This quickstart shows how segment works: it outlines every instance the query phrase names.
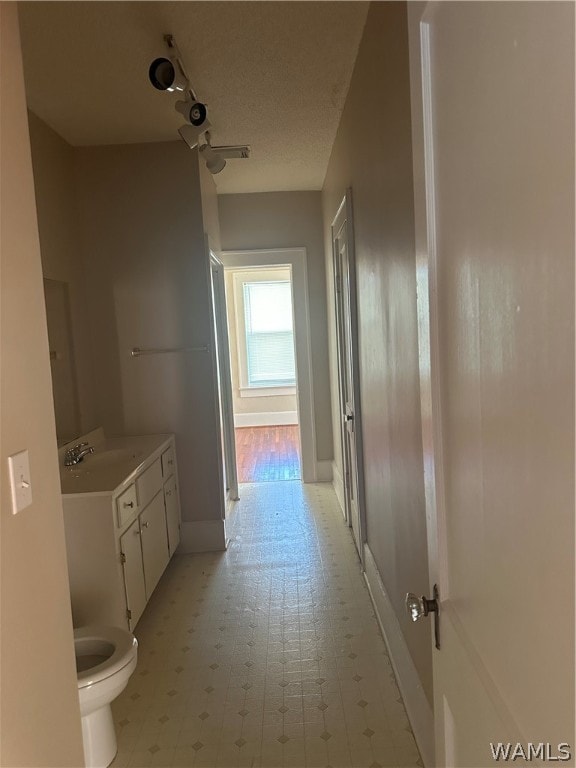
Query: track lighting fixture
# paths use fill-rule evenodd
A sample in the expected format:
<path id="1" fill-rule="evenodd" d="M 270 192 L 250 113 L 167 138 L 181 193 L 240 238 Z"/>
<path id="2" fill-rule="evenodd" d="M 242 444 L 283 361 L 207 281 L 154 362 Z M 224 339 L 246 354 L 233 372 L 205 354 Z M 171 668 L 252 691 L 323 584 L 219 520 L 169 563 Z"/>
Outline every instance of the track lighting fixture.
<path id="1" fill-rule="evenodd" d="M 199 101 L 188 79 L 181 55 L 173 35 L 165 34 L 164 39 L 169 51 L 169 57 L 159 57 L 152 62 L 149 69 L 149 79 L 152 85 L 159 90 L 173 92 L 186 93 L 186 98 L 176 102 L 175 109 L 183 115 L 188 122 L 179 129 L 180 135 L 190 148 L 196 147 L 201 134 L 210 127 L 206 105 Z"/>
<path id="2" fill-rule="evenodd" d="M 227 158 L 248 158 L 250 154 L 250 147 L 246 145 L 238 145 L 211 147 L 209 130 L 211 126 L 207 113 L 207 106 L 199 101 L 190 84 L 180 53 L 173 35 L 165 34 L 164 40 L 169 50 L 169 56 L 155 58 L 149 68 L 149 80 L 157 90 L 182 93 L 186 94 L 185 99 L 176 102 L 175 109 L 188 121 L 177 130 L 190 149 L 198 147 L 200 155 L 204 160 L 209 171 L 213 174 L 218 174 L 225 168 Z M 201 135 L 205 133 L 205 143 L 199 145 Z"/>

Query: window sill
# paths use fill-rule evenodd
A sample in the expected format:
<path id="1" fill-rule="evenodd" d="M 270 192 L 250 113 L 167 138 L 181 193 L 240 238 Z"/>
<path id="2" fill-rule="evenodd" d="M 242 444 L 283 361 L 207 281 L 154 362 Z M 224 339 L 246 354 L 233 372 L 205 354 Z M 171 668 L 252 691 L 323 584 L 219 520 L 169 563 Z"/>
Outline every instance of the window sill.
<path id="1" fill-rule="evenodd" d="M 296 386 L 273 386 L 271 387 L 248 387 L 240 388 L 240 397 L 243 398 L 262 397 L 287 396 L 296 395 Z"/>

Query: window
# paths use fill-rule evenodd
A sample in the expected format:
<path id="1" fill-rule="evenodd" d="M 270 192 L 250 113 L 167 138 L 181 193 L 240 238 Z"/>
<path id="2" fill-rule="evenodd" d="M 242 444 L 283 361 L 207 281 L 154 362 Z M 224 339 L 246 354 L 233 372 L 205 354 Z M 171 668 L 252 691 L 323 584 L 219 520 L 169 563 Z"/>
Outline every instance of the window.
<path id="1" fill-rule="evenodd" d="M 295 370 L 291 284 L 289 280 L 242 282 L 246 348 L 246 371 L 248 387 L 276 387 L 293 386 L 296 382 Z"/>

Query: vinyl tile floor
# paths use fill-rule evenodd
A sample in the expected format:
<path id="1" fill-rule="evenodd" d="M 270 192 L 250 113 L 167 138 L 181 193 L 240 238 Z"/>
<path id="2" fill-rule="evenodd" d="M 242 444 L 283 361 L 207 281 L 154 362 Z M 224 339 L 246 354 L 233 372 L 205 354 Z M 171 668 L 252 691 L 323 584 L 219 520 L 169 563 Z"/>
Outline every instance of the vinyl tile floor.
<path id="1" fill-rule="evenodd" d="M 362 574 L 351 535 L 343 520 L 333 489 L 328 484 L 308 485 L 286 482 L 241 485 L 241 497 L 227 523 L 230 542 L 227 552 L 176 556 L 170 563 L 136 629 L 139 646 L 138 665 L 125 690 L 112 705 L 120 749 L 113 765 L 143 768 L 150 766 L 193 766 L 197 768 L 323 768 L 406 767 L 422 765 Z"/>

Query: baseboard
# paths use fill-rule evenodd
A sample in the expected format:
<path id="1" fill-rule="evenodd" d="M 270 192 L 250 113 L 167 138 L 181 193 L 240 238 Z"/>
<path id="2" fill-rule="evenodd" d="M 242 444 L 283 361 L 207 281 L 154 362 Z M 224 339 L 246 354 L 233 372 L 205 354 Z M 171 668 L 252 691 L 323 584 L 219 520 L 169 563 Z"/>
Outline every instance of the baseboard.
<path id="1" fill-rule="evenodd" d="M 332 482 L 332 461 L 330 460 L 328 461 L 316 461 L 316 482 Z"/>
<path id="2" fill-rule="evenodd" d="M 344 517 L 346 516 L 345 509 L 345 501 L 343 479 L 342 475 L 338 466 L 335 461 L 332 461 L 332 481 L 335 493 L 341 508 Z"/>
<path id="3" fill-rule="evenodd" d="M 226 543 L 225 520 L 205 520 L 203 521 L 182 521 L 181 526 L 181 540 L 177 550 L 178 554 L 184 554 L 213 551 L 221 551 L 226 549 Z"/>
<path id="4" fill-rule="evenodd" d="M 298 415 L 296 411 L 283 411 L 281 412 L 242 413 L 234 413 L 234 423 L 235 427 L 249 427 L 266 426 L 289 425 L 298 425 Z"/>
<path id="5" fill-rule="evenodd" d="M 365 578 L 385 641 L 416 741 L 425 767 L 430 768 L 435 765 L 434 748 L 434 724 L 433 711 L 424 691 L 390 599 L 386 592 L 373 556 L 367 544 L 364 546 L 365 566 Z"/>

